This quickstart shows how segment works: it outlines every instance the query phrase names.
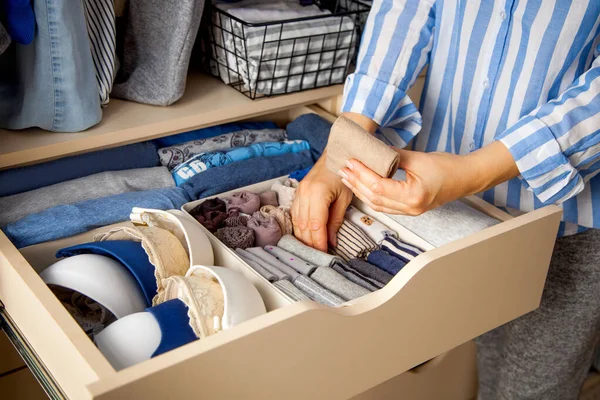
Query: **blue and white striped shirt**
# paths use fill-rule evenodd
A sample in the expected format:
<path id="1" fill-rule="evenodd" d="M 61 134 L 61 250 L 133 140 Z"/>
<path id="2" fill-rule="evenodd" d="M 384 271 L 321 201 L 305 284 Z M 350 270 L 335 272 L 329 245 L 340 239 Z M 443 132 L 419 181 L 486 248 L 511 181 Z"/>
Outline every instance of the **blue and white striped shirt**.
<path id="1" fill-rule="evenodd" d="M 364 31 L 356 72 L 348 77 L 345 88 L 343 110 L 363 114 L 381 125 L 377 136 L 391 145 L 402 148 L 412 140 L 413 149 L 421 151 L 440 151 L 465 154 L 497 140 L 502 141 L 514 156 L 521 175 L 482 194 L 485 200 L 515 213 L 532 210 L 551 203 L 561 204 L 564 212 L 560 235 L 572 234 L 586 227 L 600 227 L 600 156 L 600 0 L 375 0 Z M 423 95 L 418 109 L 405 94 L 427 64 L 428 70 Z"/>

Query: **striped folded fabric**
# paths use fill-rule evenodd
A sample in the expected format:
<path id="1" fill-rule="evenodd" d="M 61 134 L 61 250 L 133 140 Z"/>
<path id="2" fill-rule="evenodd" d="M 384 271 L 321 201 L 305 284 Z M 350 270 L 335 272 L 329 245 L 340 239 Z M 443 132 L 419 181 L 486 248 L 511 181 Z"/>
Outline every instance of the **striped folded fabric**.
<path id="1" fill-rule="evenodd" d="M 372 251 L 378 248 L 378 245 L 362 230 L 355 224 L 345 219 L 337 235 L 337 246 L 330 249 L 332 253 L 340 257 L 346 261 L 356 258 L 364 258 Z"/>
<path id="2" fill-rule="evenodd" d="M 382 241 L 381 245 L 381 249 L 386 251 L 391 255 L 396 257 L 407 263 L 409 262 L 419 255 L 423 253 L 423 250 L 415 246 L 405 243 L 394 237 L 386 236 L 386 238 Z"/>

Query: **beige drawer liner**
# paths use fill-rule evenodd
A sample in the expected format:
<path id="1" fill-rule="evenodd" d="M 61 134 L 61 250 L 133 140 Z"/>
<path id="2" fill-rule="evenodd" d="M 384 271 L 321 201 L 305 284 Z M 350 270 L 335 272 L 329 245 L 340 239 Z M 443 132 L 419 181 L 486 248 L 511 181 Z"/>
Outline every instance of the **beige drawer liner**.
<path id="1" fill-rule="evenodd" d="M 344 399 L 354 396 L 474 337 L 536 308 L 540 299 L 561 213 L 558 207 L 550 206 L 505 222 L 463 239 L 427 252 L 410 263 L 384 288 L 336 309 L 309 302 L 291 304 L 204 340 L 195 342 L 117 373 L 104 358 L 41 280 L 32 266 L 4 235 L 0 233 L 0 299 L 15 322 L 65 393 L 72 399 L 177 398 L 232 398 Z M 315 111 L 303 107 L 287 112 L 276 113 L 281 119 Z M 271 309 L 288 301 L 277 291 L 268 291 L 273 294 Z M 485 212 L 497 216 L 498 210 L 488 204 L 472 199 Z M 24 251 L 36 264 L 44 258 Z"/>

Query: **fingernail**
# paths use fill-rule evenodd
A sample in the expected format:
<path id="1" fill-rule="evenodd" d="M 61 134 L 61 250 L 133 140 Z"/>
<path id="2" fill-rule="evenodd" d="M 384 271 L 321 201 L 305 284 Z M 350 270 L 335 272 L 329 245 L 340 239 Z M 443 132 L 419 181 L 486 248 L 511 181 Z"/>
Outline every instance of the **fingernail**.
<path id="1" fill-rule="evenodd" d="M 343 179 L 341 180 L 343 184 L 350 188 L 352 188 L 352 185 L 345 179 Z"/>
<path id="2" fill-rule="evenodd" d="M 353 164 L 348 160 L 346 162 L 347 167 L 351 170 L 355 169 L 354 168 Z"/>
<path id="3" fill-rule="evenodd" d="M 337 172 L 339 176 L 343 177 L 342 178 L 347 180 L 348 178 L 348 177 L 342 170 L 338 170 L 338 172 Z"/>

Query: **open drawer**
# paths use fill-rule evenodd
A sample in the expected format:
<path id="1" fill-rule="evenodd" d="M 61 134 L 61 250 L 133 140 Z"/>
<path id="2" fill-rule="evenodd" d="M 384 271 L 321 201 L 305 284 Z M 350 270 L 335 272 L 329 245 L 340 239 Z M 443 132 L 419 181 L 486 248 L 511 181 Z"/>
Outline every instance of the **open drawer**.
<path id="1" fill-rule="evenodd" d="M 560 217 L 560 208 L 552 206 L 513 219 L 476 197 L 468 200 L 477 208 L 505 222 L 465 238 L 428 251 L 411 262 L 383 289 L 333 309 L 310 302 L 290 303 L 280 292 L 266 287 L 257 274 L 253 279 L 271 312 L 203 340 L 194 342 L 122 371 L 115 371 L 42 281 L 36 270 L 54 250 L 69 244 L 88 240 L 93 233 L 18 250 L 0 232 L 0 298 L 6 326 L 30 364 L 54 397 L 109 399 L 145 398 L 270 399 L 345 399 L 359 394 L 415 366 L 536 308 L 539 303 Z M 211 236 L 217 263 L 244 270 L 232 252 Z M 283 122 L 301 114 L 318 110 L 301 107 L 262 118 Z M 374 213 L 385 224 L 392 222 Z"/>

